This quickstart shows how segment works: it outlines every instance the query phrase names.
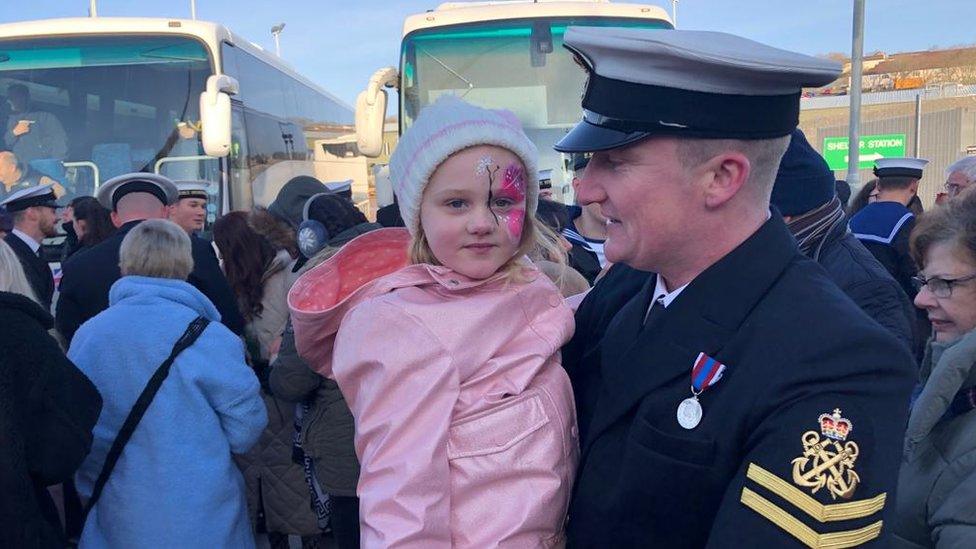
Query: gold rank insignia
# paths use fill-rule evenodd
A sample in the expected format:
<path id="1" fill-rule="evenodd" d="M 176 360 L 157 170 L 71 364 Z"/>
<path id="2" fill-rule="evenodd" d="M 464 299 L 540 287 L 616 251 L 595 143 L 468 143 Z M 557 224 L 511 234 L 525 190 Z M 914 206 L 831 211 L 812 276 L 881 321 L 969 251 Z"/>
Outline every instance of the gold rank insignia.
<path id="1" fill-rule="evenodd" d="M 801 437 L 803 452 L 801 456 L 792 460 L 792 481 L 799 486 L 810 489 L 812 494 L 816 494 L 819 490 L 826 488 L 832 498 L 850 499 L 861 480 L 854 470 L 854 465 L 859 453 L 857 443 L 847 440 L 853 429 L 853 424 L 849 419 L 842 417 L 840 409 L 835 409 L 832 414 L 823 413 L 819 416 L 820 434 L 812 430 L 804 433 Z"/>

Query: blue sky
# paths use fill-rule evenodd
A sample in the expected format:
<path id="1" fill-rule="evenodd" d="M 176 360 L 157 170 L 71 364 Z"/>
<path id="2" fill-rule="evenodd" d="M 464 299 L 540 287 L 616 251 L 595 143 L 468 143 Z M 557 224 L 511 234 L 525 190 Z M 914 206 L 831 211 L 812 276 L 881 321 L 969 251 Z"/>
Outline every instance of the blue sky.
<path id="1" fill-rule="evenodd" d="M 198 18 L 219 22 L 252 41 L 273 50 L 270 27 L 277 22 L 287 23 L 281 38 L 283 57 L 305 75 L 351 104 L 376 68 L 396 64 L 402 21 L 407 15 L 435 8 L 439 0 L 197 0 Z M 783 48 L 813 54 L 850 51 L 852 0 L 680 0 L 678 7 L 678 28 L 727 31 Z M 879 50 L 897 52 L 976 43 L 976 0 L 866 0 L 865 53 Z M 9 0 L 0 2 L 0 22 L 87 15 L 88 0 Z M 100 16 L 134 16 L 189 17 L 189 0 L 98 0 Z M 670 10 L 670 0 L 644 0 L 640 3 L 658 4 Z"/>

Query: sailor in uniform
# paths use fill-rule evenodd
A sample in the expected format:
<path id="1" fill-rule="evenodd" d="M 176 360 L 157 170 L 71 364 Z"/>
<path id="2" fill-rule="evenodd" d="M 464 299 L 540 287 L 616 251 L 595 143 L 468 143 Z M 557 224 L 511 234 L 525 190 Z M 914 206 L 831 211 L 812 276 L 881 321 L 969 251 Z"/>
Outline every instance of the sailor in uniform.
<path id="1" fill-rule="evenodd" d="M 0 207 L 6 210 L 13 218 L 13 229 L 3 238 L 18 257 L 32 289 L 39 301 L 46 310 L 50 309 L 54 291 L 54 282 L 52 272 L 42 253 L 42 242 L 44 238 L 56 236 L 57 211 L 59 207 L 53 186 L 48 184 L 26 188 L 14 192 L 0 202 Z"/>
<path id="2" fill-rule="evenodd" d="M 916 194 L 923 170 L 928 160 L 916 158 L 886 158 L 875 161 L 874 173 L 877 178 L 878 200 L 866 206 L 851 218 L 849 226 L 852 233 L 879 261 L 899 283 L 911 299 L 917 294 L 911 279 L 918 273 L 909 251 L 909 237 L 915 222 L 915 215 L 907 206 Z"/>
<path id="3" fill-rule="evenodd" d="M 575 389 L 582 455 L 566 528 L 569 547 L 840 547 L 887 542 L 888 499 L 895 486 L 915 367 L 908 350 L 846 297 L 819 266 L 801 254 L 778 212 L 770 209 L 770 193 L 781 157 L 798 122 L 800 88 L 826 85 L 841 73 L 836 63 L 769 47 L 740 37 L 714 32 L 570 27 L 564 42 L 590 74 L 583 99 L 584 119 L 555 146 L 564 153 L 593 153 L 576 195 L 581 204 L 598 203 L 609 222 L 605 254 L 614 265 L 580 305 L 575 336 L 561 354 Z"/>
<path id="4" fill-rule="evenodd" d="M 206 181 L 177 181 L 178 201 L 169 207 L 169 220 L 174 222 L 191 235 L 203 230 L 206 222 L 209 197 L 208 190 L 211 184 Z"/>
<path id="5" fill-rule="evenodd" d="M 139 172 L 121 175 L 104 182 L 99 188 L 96 197 L 103 206 L 112 211 L 112 220 L 120 228 L 114 235 L 94 246 L 69 258 L 64 264 L 56 315 L 56 326 L 69 343 L 80 326 L 109 306 L 109 290 L 120 277 L 119 254 L 123 239 L 130 230 L 146 219 L 165 219 L 168 215 L 169 206 L 178 200 L 178 188 L 169 178 L 155 174 Z M 215 255 L 209 245 L 193 246 L 194 268 L 187 280 L 211 300 L 220 314 L 222 323 L 237 334 L 243 333 L 244 323 L 232 292 L 220 269 Z"/>

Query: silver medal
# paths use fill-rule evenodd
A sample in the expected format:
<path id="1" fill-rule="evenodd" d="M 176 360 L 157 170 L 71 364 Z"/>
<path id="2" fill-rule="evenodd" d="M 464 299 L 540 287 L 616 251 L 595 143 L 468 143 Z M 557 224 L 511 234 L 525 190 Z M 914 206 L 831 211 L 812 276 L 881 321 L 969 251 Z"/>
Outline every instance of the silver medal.
<path id="1" fill-rule="evenodd" d="M 689 397 L 682 401 L 677 408 L 677 420 L 680 426 L 689 430 L 694 429 L 700 423 L 703 413 L 702 408 L 697 398 L 693 397 Z"/>

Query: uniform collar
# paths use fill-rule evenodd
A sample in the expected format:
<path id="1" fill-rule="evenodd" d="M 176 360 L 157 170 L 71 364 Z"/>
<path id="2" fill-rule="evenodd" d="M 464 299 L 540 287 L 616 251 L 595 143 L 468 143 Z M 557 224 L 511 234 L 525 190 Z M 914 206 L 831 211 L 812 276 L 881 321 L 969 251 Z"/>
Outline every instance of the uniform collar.
<path id="1" fill-rule="evenodd" d="M 656 282 L 652 299 L 652 303 L 660 302 L 666 309 L 691 282 L 679 287 L 674 290 L 669 292 L 663 278 L 659 274 L 656 278 Z"/>
<path id="2" fill-rule="evenodd" d="M 41 246 L 41 244 L 35 240 L 30 236 L 15 227 L 12 231 L 12 233 L 19 237 L 24 243 L 28 245 L 35 254 L 37 253 Z"/>

